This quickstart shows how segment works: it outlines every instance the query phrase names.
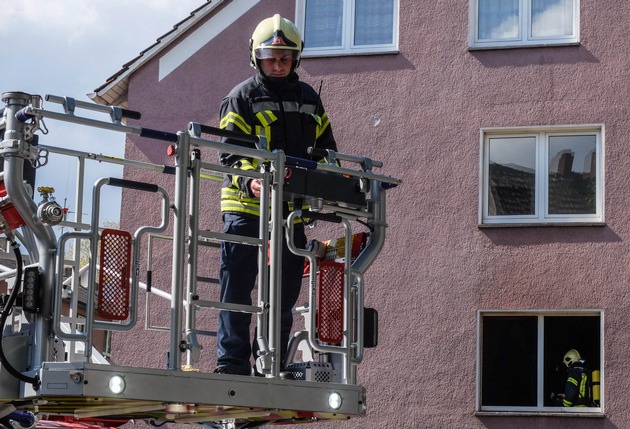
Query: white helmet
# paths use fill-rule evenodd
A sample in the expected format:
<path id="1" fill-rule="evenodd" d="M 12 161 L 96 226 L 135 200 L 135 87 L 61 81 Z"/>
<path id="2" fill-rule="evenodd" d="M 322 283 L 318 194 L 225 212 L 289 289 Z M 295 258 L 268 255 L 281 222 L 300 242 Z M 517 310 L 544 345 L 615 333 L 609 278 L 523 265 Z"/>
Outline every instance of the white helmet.
<path id="1" fill-rule="evenodd" d="M 276 13 L 275 15 L 260 22 L 254 31 L 249 45 L 250 51 L 251 65 L 259 68 L 258 60 L 271 57 L 274 50 L 285 50 L 291 52 L 293 60 L 293 70 L 298 66 L 303 48 L 303 41 L 298 29 L 291 21 Z"/>
<path id="2" fill-rule="evenodd" d="M 579 352 L 575 349 L 570 349 L 570 350 L 566 352 L 563 359 L 563 363 L 568 367 L 570 367 L 575 363 L 581 359 L 581 356 Z"/>

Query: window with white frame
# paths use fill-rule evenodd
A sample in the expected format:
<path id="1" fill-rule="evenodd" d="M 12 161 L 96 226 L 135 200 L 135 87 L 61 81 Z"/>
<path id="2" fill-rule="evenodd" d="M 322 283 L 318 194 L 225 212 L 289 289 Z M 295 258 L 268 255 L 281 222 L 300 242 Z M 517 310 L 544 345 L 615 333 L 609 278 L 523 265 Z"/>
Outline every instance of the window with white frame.
<path id="1" fill-rule="evenodd" d="M 398 20 L 399 0 L 296 0 L 296 23 L 303 36 L 305 45 L 303 57 L 314 56 L 345 55 L 397 52 L 398 46 Z"/>
<path id="2" fill-rule="evenodd" d="M 561 224 L 600 224 L 604 222 L 603 205 L 603 126 L 497 129 L 482 129 L 480 212 L 480 225 Z"/>
<path id="3" fill-rule="evenodd" d="M 579 43 L 579 0 L 470 0 L 470 48 L 501 48 L 531 46 L 564 45 Z"/>
<path id="4" fill-rule="evenodd" d="M 602 413 L 603 387 L 600 383 L 602 376 L 603 312 L 591 311 L 551 312 L 478 311 L 479 338 L 477 368 L 477 395 L 476 412 L 541 412 Z M 564 407 L 562 403 L 569 369 L 562 359 L 569 350 L 576 350 L 583 361 L 579 365 L 583 366 L 588 374 L 592 400 L 587 406 Z"/>

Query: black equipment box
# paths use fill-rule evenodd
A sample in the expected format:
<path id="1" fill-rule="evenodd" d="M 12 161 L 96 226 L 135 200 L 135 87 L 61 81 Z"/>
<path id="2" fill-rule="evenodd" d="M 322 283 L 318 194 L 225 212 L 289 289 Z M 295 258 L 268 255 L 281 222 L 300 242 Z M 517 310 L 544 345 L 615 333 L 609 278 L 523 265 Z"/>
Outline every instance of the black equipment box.
<path id="1" fill-rule="evenodd" d="M 305 196 L 320 198 L 328 202 L 337 203 L 343 203 L 357 208 L 367 206 L 366 195 L 367 189 L 362 189 L 360 179 L 348 177 L 340 174 L 296 167 L 287 167 L 285 171 L 284 194 L 286 199 L 290 199 L 301 198 Z"/>

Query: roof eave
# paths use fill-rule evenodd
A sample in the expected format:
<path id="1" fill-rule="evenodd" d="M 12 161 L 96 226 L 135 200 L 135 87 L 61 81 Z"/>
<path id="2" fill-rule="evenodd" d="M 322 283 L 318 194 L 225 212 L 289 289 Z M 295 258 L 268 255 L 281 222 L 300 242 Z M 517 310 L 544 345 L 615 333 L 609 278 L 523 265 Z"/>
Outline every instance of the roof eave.
<path id="1" fill-rule="evenodd" d="M 173 29 L 167 33 L 159 37 L 153 45 L 143 51 L 136 57 L 127 63 L 116 73 L 108 78 L 106 82 L 91 93 L 86 95 L 96 103 L 111 106 L 119 106 L 127 109 L 129 79 L 132 74 L 178 39 L 184 33 L 219 6 L 225 0 L 207 0 L 207 3 L 192 11 L 188 17 L 174 25 Z"/>

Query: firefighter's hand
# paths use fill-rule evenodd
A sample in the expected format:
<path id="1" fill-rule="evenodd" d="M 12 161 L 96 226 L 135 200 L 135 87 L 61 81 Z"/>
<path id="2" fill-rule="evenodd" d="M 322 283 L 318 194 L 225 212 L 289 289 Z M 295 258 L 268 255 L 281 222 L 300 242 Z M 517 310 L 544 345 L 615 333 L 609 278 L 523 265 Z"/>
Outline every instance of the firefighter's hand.
<path id="1" fill-rule="evenodd" d="M 249 183 L 250 190 L 252 194 L 253 195 L 258 198 L 260 197 L 262 184 L 260 179 L 252 179 Z"/>
<path id="2" fill-rule="evenodd" d="M 563 406 L 563 400 L 565 397 L 565 395 L 561 393 L 559 394 L 557 394 L 554 398 L 554 404 L 557 406 Z"/>

